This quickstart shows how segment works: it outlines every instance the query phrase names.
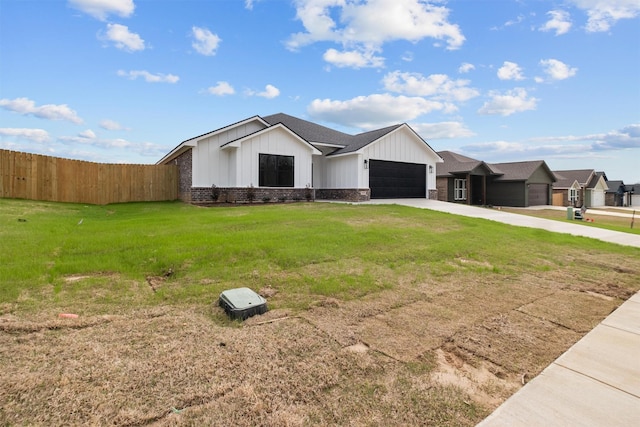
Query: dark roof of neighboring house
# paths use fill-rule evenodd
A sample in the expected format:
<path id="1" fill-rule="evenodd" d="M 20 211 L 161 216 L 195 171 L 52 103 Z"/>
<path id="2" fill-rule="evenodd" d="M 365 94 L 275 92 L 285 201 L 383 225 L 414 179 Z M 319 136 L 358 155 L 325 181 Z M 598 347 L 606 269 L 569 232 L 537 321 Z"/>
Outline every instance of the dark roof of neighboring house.
<path id="1" fill-rule="evenodd" d="M 497 167 L 502 173 L 502 175 L 496 178 L 496 181 L 518 181 L 527 180 L 542 166 L 552 178 L 552 181 L 557 181 L 555 174 L 551 171 L 543 160 L 536 160 L 534 161 L 511 162 L 505 163 L 491 164 L 491 167 Z"/>
<path id="2" fill-rule="evenodd" d="M 607 186 L 610 188 L 605 192 L 610 193 L 617 193 L 620 187 L 622 186 L 626 187 L 623 182 L 622 180 L 611 180 L 607 181 Z"/>
<path id="3" fill-rule="evenodd" d="M 436 172 L 437 176 L 452 176 L 453 174 L 470 173 L 477 170 L 477 168 L 486 168 L 490 174 L 501 174 L 502 172 L 480 160 L 475 159 L 450 151 L 440 151 L 438 153 L 445 163 L 440 163 L 436 165 Z"/>
<path id="4" fill-rule="evenodd" d="M 329 155 L 336 155 L 349 153 L 357 151 L 387 134 L 404 125 L 398 124 L 379 129 L 352 135 L 337 131 L 318 124 L 282 113 L 278 113 L 261 118 L 271 125 L 282 123 L 297 134 L 311 143 L 322 143 L 340 146 Z M 416 134 L 428 147 L 429 145 L 420 136 Z"/>
<path id="5" fill-rule="evenodd" d="M 436 165 L 437 172 L 437 176 L 453 176 L 453 174 L 470 173 L 482 166 L 486 167 L 490 173 L 488 174 L 496 176 L 495 181 L 523 181 L 528 180 L 541 166 L 555 179 L 554 175 L 543 160 L 500 163 L 488 163 L 449 151 L 442 151 L 438 153 L 444 160 L 444 163 Z"/>
<path id="6" fill-rule="evenodd" d="M 566 170 L 552 171 L 558 179 L 556 183 L 554 183 L 554 188 L 570 188 L 573 183 L 577 181 L 581 187 L 585 187 L 591 181 L 592 177 L 595 173 L 594 169 L 586 169 L 582 170 Z"/>

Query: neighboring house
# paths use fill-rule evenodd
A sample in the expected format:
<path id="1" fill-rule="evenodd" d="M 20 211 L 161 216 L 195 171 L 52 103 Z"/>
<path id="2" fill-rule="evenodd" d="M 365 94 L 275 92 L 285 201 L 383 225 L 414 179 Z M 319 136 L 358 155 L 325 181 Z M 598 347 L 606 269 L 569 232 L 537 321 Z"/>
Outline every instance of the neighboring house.
<path id="1" fill-rule="evenodd" d="M 556 178 L 543 160 L 518 162 L 490 164 L 479 160 L 448 151 L 442 151 L 438 153 L 445 162 L 437 165 L 436 180 L 438 191 L 438 200 L 477 205 L 490 205 L 524 207 L 535 205 L 550 205 L 552 185 Z"/>
<path id="2" fill-rule="evenodd" d="M 633 191 L 631 197 L 631 201 L 630 205 L 633 206 L 640 206 L 640 182 L 632 185 Z"/>
<path id="3" fill-rule="evenodd" d="M 567 170 L 553 171 L 558 179 L 553 188 L 553 205 L 560 206 L 569 206 L 580 207 L 584 205 L 587 208 L 605 206 L 605 194 L 608 189 L 605 172 L 596 172 L 594 169 L 585 169 L 581 170 Z"/>
<path id="4" fill-rule="evenodd" d="M 179 193 L 182 200 L 194 203 L 208 203 L 216 196 L 224 201 L 239 201 L 271 199 L 292 200 L 314 197 L 320 199 L 338 199 L 361 201 L 373 198 L 436 198 L 435 165 L 443 160 L 408 124 L 399 124 L 355 135 L 346 134 L 299 118 L 280 113 L 263 117 L 255 116 L 196 137 L 185 140 L 160 160 L 158 164 L 178 164 L 180 170 Z"/>
<path id="5" fill-rule="evenodd" d="M 605 196 L 606 198 L 606 206 L 632 206 L 635 198 L 634 194 L 636 188 L 640 188 L 636 185 L 625 185 L 623 181 L 619 180 L 611 180 L 607 181 L 608 189 Z"/>

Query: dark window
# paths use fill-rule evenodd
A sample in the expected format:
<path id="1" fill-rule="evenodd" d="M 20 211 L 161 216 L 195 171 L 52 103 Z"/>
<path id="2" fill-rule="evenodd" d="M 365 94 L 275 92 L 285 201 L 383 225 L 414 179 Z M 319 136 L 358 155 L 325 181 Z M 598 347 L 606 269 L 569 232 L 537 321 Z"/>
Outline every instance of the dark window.
<path id="1" fill-rule="evenodd" d="M 259 187 L 294 187 L 294 156 L 285 156 L 265 154 L 259 154 Z"/>

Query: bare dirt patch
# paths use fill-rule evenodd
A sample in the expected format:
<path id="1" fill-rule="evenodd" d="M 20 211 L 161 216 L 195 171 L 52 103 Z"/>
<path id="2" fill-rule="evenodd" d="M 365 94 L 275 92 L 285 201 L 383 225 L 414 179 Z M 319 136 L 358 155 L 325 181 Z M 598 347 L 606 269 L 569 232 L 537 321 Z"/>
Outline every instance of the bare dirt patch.
<path id="1" fill-rule="evenodd" d="M 163 304 L 155 307 L 132 308 L 134 303 L 105 315 L 89 290 L 78 319 L 59 318 L 60 306 L 35 313 L 7 304 L 0 306 L 0 425 L 236 425 L 240 426 L 365 425 L 413 425 L 472 426 L 547 366 L 640 287 L 640 259 L 626 257 L 624 270 L 615 269 L 616 259 L 587 254 L 569 255 L 558 267 L 545 271 L 506 275 L 490 272 L 490 266 L 457 259 L 460 269 L 437 278 L 420 279 L 415 272 L 397 276 L 395 287 L 350 300 L 319 296 L 305 309 L 275 309 L 241 323 L 227 320 L 214 300 L 192 305 Z M 285 291 L 276 285 L 259 290 L 275 302 Z M 79 288 L 97 277 L 72 280 L 63 286 Z M 132 286 L 140 292 L 150 293 L 148 281 Z M 121 280 L 117 276 L 98 277 L 110 286 Z M 172 277 L 171 287 L 180 284 Z M 170 281 L 159 280 L 162 287 Z"/>

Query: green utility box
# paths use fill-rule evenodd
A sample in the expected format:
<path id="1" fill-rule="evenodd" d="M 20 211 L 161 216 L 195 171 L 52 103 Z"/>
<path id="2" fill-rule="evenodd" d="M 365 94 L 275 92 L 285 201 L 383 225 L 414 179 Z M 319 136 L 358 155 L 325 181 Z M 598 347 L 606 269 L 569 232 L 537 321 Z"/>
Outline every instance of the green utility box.
<path id="1" fill-rule="evenodd" d="M 249 288 L 244 287 L 223 291 L 220 295 L 219 300 L 219 304 L 232 319 L 239 319 L 244 320 L 255 315 L 267 313 L 267 300 Z"/>
<path id="2" fill-rule="evenodd" d="M 574 219 L 573 208 L 571 207 L 567 207 L 567 218 L 568 220 L 572 220 Z"/>

